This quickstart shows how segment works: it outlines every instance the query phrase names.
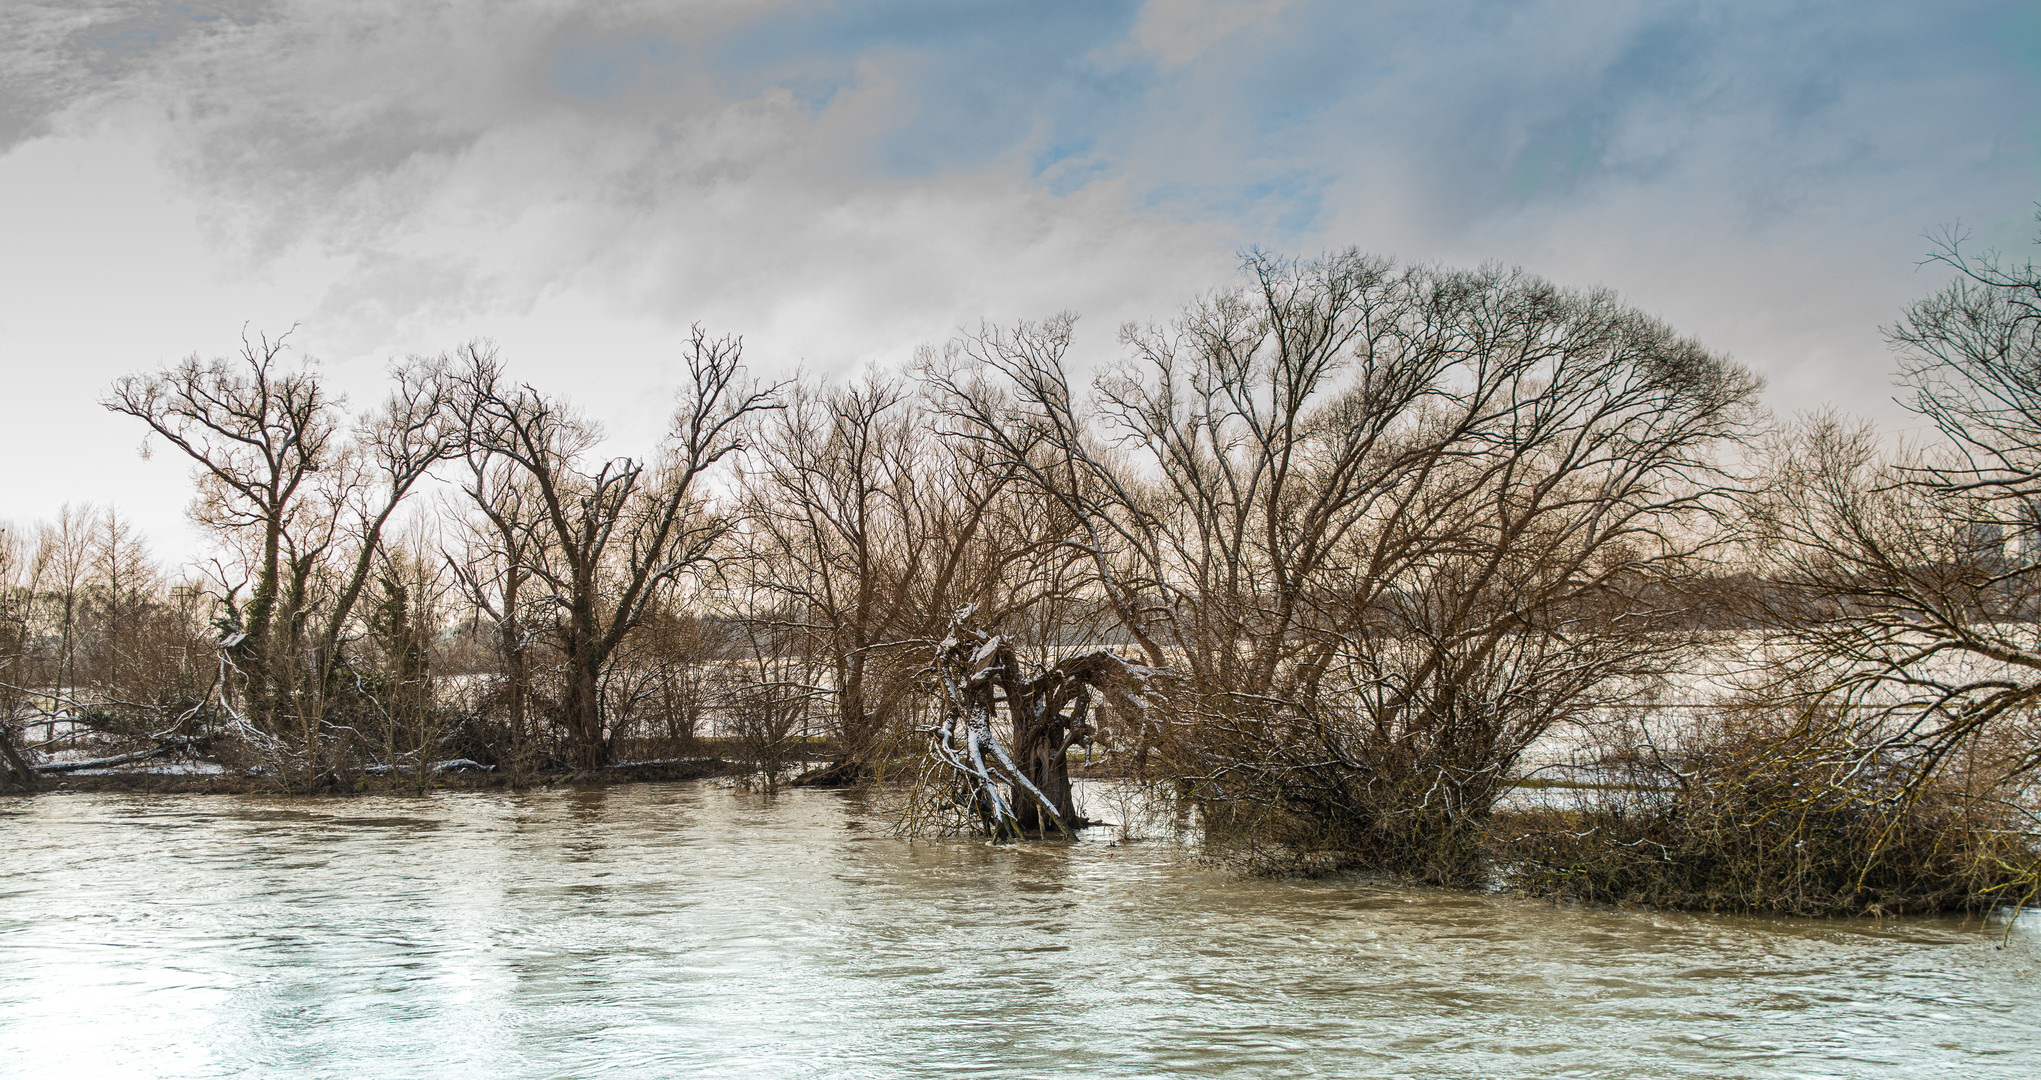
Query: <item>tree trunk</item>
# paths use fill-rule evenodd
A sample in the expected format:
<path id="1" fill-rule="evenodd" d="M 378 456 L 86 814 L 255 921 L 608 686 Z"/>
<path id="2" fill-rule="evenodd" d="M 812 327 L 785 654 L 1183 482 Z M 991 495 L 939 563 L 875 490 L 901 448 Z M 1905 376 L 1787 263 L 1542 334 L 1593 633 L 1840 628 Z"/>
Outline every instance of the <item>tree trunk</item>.
<path id="1" fill-rule="evenodd" d="M 6 786 L 13 782 L 32 787 L 36 782 L 36 773 L 23 757 L 15 746 L 11 732 L 0 727 L 0 786 Z"/>
<path id="2" fill-rule="evenodd" d="M 866 706 L 864 688 L 864 657 L 852 656 L 841 668 L 843 681 L 838 702 L 838 745 L 835 758 L 829 769 L 843 783 L 855 783 L 865 772 L 879 734 L 878 718 Z"/>
<path id="3" fill-rule="evenodd" d="M 507 683 L 506 722 L 509 732 L 509 761 L 498 763 L 506 765 L 514 785 L 525 781 L 530 766 L 525 744 L 528 672 L 522 629 L 513 614 L 517 600 L 517 578 L 512 576 L 505 589 L 504 610 L 506 614 L 500 625 L 500 643 Z"/>
<path id="4" fill-rule="evenodd" d="M 1065 825 L 1073 829 L 1083 823 L 1076 814 L 1061 723 L 1044 722 L 1041 718 L 1027 718 L 1032 720 L 1023 736 L 1016 740 L 1016 762 L 1022 773 L 1048 800 Z M 1014 800 L 1017 818 L 1023 831 L 1046 834 L 1057 831 L 1056 821 L 1043 812 L 1035 801 L 1016 793 Z M 1021 724 L 1016 722 L 1016 731 L 1021 730 Z"/>
<path id="5" fill-rule="evenodd" d="M 570 737 L 570 758 L 574 768 L 582 770 L 600 770 L 609 764 L 609 747 L 603 733 L 600 700 L 599 665 L 577 658 L 570 669 L 564 704 L 566 726 Z"/>

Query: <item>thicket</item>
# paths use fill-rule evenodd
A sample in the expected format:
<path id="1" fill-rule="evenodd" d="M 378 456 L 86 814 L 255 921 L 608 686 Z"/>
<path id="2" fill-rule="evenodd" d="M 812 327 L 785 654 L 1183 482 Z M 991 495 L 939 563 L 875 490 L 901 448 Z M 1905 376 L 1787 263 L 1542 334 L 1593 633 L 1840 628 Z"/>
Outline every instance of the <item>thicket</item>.
<path id="1" fill-rule="evenodd" d="M 2013 763 L 1978 746 L 1944 769 L 1927 771 L 1903 749 L 1862 742 L 1832 718 L 1794 718 L 1749 708 L 1696 723 L 1678 737 L 1678 745 L 1632 759 L 1621 772 L 1623 788 L 1590 793 L 1543 789 L 1546 805 L 1502 813 L 1484 843 L 1500 880 L 1521 891 L 1593 902 L 1727 912 L 1775 912 L 1805 915 L 1893 915 L 2022 906 L 2035 897 L 2041 860 L 2034 814 L 2005 782 Z"/>

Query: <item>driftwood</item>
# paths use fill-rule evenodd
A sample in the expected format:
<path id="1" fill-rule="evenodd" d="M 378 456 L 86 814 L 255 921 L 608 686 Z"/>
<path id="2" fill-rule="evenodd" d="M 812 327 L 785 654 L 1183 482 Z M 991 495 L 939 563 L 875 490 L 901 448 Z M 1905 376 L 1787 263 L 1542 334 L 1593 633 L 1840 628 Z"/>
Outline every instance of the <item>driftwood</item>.
<path id="1" fill-rule="evenodd" d="M 147 748 L 107 757 L 80 761 L 35 764 L 30 767 L 38 775 L 62 774 L 101 768 L 108 768 L 158 758 L 182 751 L 193 751 L 205 741 L 198 738 L 160 732 L 148 736 L 154 744 Z"/>
<path id="2" fill-rule="evenodd" d="M 496 766 L 483 764 L 468 758 L 456 758 L 431 763 L 427 770 L 432 773 L 443 773 L 471 769 L 483 771 L 494 771 Z M 416 767 L 376 763 L 365 767 L 361 771 L 366 775 L 390 775 Z"/>
<path id="3" fill-rule="evenodd" d="M 1088 823 L 1076 814 L 1068 770 L 1067 752 L 1091 744 L 1098 733 L 1094 708 L 1102 696 L 1130 715 L 1145 713 L 1147 702 L 1142 693 L 1158 672 L 1103 649 L 1076 654 L 1028 675 L 1011 639 L 964 626 L 973 609 L 967 608 L 953 620 L 949 635 L 937 646 L 933 671 L 944 698 L 944 712 L 928 743 L 938 782 L 947 786 L 974 829 L 996 838 L 1068 834 Z M 996 718 L 1005 713 L 1005 739 Z"/>
<path id="4" fill-rule="evenodd" d="M 61 774 L 100 768 L 108 768 L 164 756 L 182 748 L 178 743 L 163 743 L 151 748 L 105 758 L 69 762 L 38 764 L 31 767 L 37 774 Z"/>

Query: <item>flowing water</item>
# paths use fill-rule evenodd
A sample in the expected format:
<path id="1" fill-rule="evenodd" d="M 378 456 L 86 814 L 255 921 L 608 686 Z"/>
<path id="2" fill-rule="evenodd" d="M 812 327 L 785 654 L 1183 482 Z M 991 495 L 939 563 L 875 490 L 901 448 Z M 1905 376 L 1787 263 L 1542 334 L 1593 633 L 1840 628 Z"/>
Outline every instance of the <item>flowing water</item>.
<path id="1" fill-rule="evenodd" d="M 1660 1076 L 2041 1077 L 2041 934 L 1950 920 L 1824 923 L 1591 910 L 1346 881 L 1248 881 L 1194 865 L 1167 844 L 1115 844 L 1104 829 L 1076 845 L 898 841 L 855 796 L 798 790 L 770 800 L 712 782 L 573 791 L 337 800 L 48 794 L 0 802 L 0 1074 L 42 1077 L 528 1077 Z"/>

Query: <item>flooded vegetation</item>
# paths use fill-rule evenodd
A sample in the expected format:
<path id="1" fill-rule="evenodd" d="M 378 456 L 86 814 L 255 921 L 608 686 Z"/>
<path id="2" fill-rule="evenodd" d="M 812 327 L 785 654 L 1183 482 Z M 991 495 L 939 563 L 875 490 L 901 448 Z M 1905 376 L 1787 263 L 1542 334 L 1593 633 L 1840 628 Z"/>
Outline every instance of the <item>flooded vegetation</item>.
<path id="1" fill-rule="evenodd" d="M 0 5 L 0 192 L 6 192 L 0 494 L 0 1076 L 1156 1076 L 2041 1077 L 2041 267 L 2031 155 L 2041 122 L 2029 1 L 1946 5 L 1361 4 L 1172 0 L 1017 5 L 817 2 L 351 5 L 42 0 Z"/>
<path id="2" fill-rule="evenodd" d="M 181 362 L 114 381 L 100 402 L 189 461 L 214 558 L 174 584 L 116 513 L 68 510 L 29 538 L 0 535 L 0 787 L 31 791 L 59 776 L 165 766 L 289 793 L 429 792 L 462 771 L 508 786 L 623 779 L 682 762 L 693 776 L 733 766 L 763 781 L 905 790 L 891 822 L 919 834 L 1046 840 L 1082 826 L 1071 788 L 1074 755 L 1167 801 L 1261 873 L 1363 871 L 1441 887 L 1510 886 L 1575 899 L 1723 912 L 1872 916 L 1987 911 L 2041 895 L 2041 607 L 2041 384 L 2029 379 L 2041 270 L 1967 256 L 1952 238 L 1936 258 L 1958 278 L 1887 329 L 1910 403 L 1939 437 L 1903 448 L 1828 415 L 1783 424 L 1763 412 L 1757 374 L 1603 290 L 1566 289 L 1522 270 L 1403 264 L 1350 249 L 1309 261 L 1251 251 L 1234 287 L 1190 300 L 1168 325 L 1126 330 L 1118 361 L 1084 375 L 1073 353 L 1074 316 L 982 326 L 903 364 L 840 381 L 756 379 L 739 338 L 692 330 L 666 431 L 639 456 L 615 456 L 600 425 L 480 341 L 392 366 L 381 404 L 351 408 L 283 337 L 245 336 L 238 356 Z M 1524 785 L 1555 764 L 1599 797 L 1523 812 Z"/>
<path id="3" fill-rule="evenodd" d="M 1166 840 L 1122 844 L 1115 829 L 1089 829 L 1078 843 L 995 845 L 965 839 L 911 842 L 892 836 L 859 795 L 798 789 L 773 798 L 706 781 L 531 793 L 316 799 L 234 796 L 48 795 L 0 804 L 8 871 L 0 890 L 0 1038 L 11 1074 L 179 1077 L 359 1075 L 448 1079 L 587 1075 L 806 1076 L 1712 1076 L 2028 1077 L 2041 1068 L 2031 1017 L 2041 1004 L 2041 944 L 2028 929 L 1957 919 L 1802 921 L 1583 908 L 1348 879 L 1253 879 L 1198 864 Z"/>
<path id="4" fill-rule="evenodd" d="M 0 1039 L 29 1074 L 498 1077 L 594 1075 L 2032 1076 L 2040 1067 L 2041 946 L 2016 915 L 2041 892 L 2041 479 L 2041 386 L 2011 377 L 1977 335 L 2031 325 L 2041 271 L 2015 278 L 1947 252 L 1967 282 L 1918 304 L 1892 336 L 1944 448 L 1901 452 L 1827 417 L 1783 427 L 1761 413 L 1755 374 L 1603 292 L 1566 290 L 1520 271 L 1403 266 L 1348 250 L 1312 263 L 1251 254 L 1240 287 L 1190 303 L 1170 328 L 1127 332 L 1125 362 L 1076 388 L 1070 317 L 990 327 L 848 383 L 754 381 L 737 338 L 694 332 L 670 430 L 644 457 L 609 457 L 600 427 L 478 343 L 395 367 L 383 405 L 352 413 L 276 338 L 116 382 L 102 401 L 190 459 L 217 559 L 173 581 L 114 513 L 70 510 L 29 539 L 0 534 L 0 837 Z M 187 789 L 181 797 L 109 790 L 127 782 Z"/>

